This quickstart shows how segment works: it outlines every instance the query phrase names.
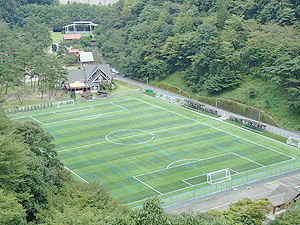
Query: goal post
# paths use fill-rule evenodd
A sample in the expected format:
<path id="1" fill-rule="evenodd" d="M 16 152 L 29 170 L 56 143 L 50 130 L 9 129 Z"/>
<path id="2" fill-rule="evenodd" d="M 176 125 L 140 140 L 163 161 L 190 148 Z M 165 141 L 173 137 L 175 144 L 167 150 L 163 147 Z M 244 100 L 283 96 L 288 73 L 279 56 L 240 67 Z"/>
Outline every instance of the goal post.
<path id="1" fill-rule="evenodd" d="M 290 136 L 286 141 L 286 145 L 287 144 L 300 148 L 300 138 L 298 138 Z"/>
<path id="2" fill-rule="evenodd" d="M 57 108 L 63 107 L 66 106 L 74 105 L 74 99 L 70 99 L 72 100 L 59 101 L 57 104 Z"/>
<path id="3" fill-rule="evenodd" d="M 229 169 L 227 168 L 225 169 L 224 169 L 212 172 L 207 174 L 207 182 L 212 185 L 213 184 L 219 183 L 231 180 L 231 174 Z"/>

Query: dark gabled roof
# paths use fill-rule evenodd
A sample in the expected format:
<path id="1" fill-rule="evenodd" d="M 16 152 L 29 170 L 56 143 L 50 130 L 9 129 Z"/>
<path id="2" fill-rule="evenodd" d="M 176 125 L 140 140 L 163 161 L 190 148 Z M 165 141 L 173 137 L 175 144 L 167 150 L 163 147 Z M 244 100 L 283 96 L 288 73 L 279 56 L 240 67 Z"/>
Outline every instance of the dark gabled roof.
<path id="1" fill-rule="evenodd" d="M 90 86 L 99 86 L 95 83 L 92 82 L 100 75 L 103 75 L 104 79 L 108 77 L 109 77 L 110 80 L 112 77 L 110 66 L 109 64 L 102 64 L 98 65 L 87 65 L 83 68 L 85 69 L 73 70 L 69 70 L 69 74 L 67 77 L 67 81 L 64 82 L 70 84 L 76 82 L 76 81 L 85 82 Z M 88 79 L 94 72 L 93 78 L 88 80 Z"/>
<path id="2" fill-rule="evenodd" d="M 285 204 L 289 204 L 288 203 L 299 195 L 299 192 L 291 189 L 287 187 L 280 185 L 274 191 L 268 195 L 268 199 L 271 203 L 274 207 Z"/>
<path id="3" fill-rule="evenodd" d="M 85 82 L 86 80 L 84 70 L 69 70 L 69 75 L 67 77 L 67 83 L 72 83 L 76 81 L 78 81 Z"/>

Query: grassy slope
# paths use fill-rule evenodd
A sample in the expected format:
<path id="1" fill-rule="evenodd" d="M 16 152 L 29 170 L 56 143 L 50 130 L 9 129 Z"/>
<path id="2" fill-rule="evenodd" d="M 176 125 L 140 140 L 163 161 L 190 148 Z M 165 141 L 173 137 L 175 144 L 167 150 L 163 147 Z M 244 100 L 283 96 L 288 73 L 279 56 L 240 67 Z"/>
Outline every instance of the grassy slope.
<path id="1" fill-rule="evenodd" d="M 274 118 L 278 123 L 282 127 L 288 129 L 299 131 L 300 129 L 300 117 L 296 115 L 291 112 L 286 104 L 285 96 L 283 96 L 279 93 L 283 93 L 280 90 L 272 88 L 269 83 L 264 81 L 258 80 L 245 80 L 242 85 L 238 88 L 230 91 L 226 91 L 220 94 L 211 96 L 209 97 L 228 99 L 234 100 L 238 102 L 253 106 L 259 108 L 263 110 Z M 176 73 L 160 81 L 162 82 L 173 85 L 181 88 L 189 92 L 189 88 L 185 86 L 185 82 L 181 79 L 179 74 Z M 253 99 L 249 97 L 249 91 L 251 88 L 255 90 L 256 95 Z"/>

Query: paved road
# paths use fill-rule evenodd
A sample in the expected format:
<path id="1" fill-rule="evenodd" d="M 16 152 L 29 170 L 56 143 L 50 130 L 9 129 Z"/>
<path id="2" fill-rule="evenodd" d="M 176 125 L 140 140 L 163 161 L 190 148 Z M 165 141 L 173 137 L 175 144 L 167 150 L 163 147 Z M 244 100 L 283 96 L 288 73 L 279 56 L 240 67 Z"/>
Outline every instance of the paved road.
<path id="1" fill-rule="evenodd" d="M 225 210 L 231 202 L 234 202 L 247 197 L 253 199 L 258 199 L 263 197 L 267 197 L 274 189 L 280 185 L 284 185 L 293 188 L 300 185 L 300 170 L 296 171 L 253 183 L 239 187 L 236 189 L 227 190 L 217 194 L 203 197 L 183 203 L 173 206 L 165 208 L 165 210 L 171 213 L 180 213 L 186 211 L 190 209 L 197 212 L 203 212 L 212 209 Z M 117 76 L 115 79 L 125 82 L 138 87 L 145 90 L 150 88 L 154 93 L 158 93 L 158 92 L 175 96 L 187 99 L 187 98 L 169 92 L 125 77 Z M 286 137 L 294 136 L 300 138 L 300 133 L 279 128 L 268 125 L 267 126 L 266 130 L 273 133 Z M 224 118 L 228 118 L 234 114 L 218 108 L 208 105 L 208 107 L 212 109 L 217 110 L 219 115 L 220 115 Z M 239 114 L 235 116 L 241 117 Z"/>
<path id="2" fill-rule="evenodd" d="M 180 95 L 172 93 L 162 89 L 151 86 L 141 82 L 130 79 L 126 77 L 117 76 L 115 79 L 118 80 L 131 84 L 145 90 L 147 89 L 151 89 L 154 93 L 158 93 L 158 92 L 171 95 L 174 96 L 180 97 L 184 99 L 189 99 Z M 266 124 L 267 125 L 266 130 L 270 132 L 287 138 L 291 136 L 296 137 L 300 139 L 300 133 L 298 132 L 288 130 L 276 127 Z M 241 118 L 246 118 L 236 114 L 229 112 L 213 106 L 209 105 L 206 106 L 214 110 L 218 111 L 218 114 L 227 119 L 231 116 L 235 116 Z M 202 103 L 200 103 L 204 105 L 206 104 Z"/>

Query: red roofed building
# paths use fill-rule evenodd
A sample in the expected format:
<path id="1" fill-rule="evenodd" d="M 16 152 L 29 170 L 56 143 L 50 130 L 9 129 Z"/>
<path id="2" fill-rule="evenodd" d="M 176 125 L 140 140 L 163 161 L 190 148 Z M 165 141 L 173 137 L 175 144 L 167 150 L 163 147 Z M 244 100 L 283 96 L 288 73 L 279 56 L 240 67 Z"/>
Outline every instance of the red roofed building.
<path id="1" fill-rule="evenodd" d="M 80 51 L 77 49 L 71 49 L 67 52 L 75 54 L 77 56 L 79 56 L 79 54 L 84 52 L 86 51 Z"/>
<path id="2" fill-rule="evenodd" d="M 68 40 L 79 39 L 81 38 L 81 34 L 65 34 L 64 36 L 64 40 Z"/>

